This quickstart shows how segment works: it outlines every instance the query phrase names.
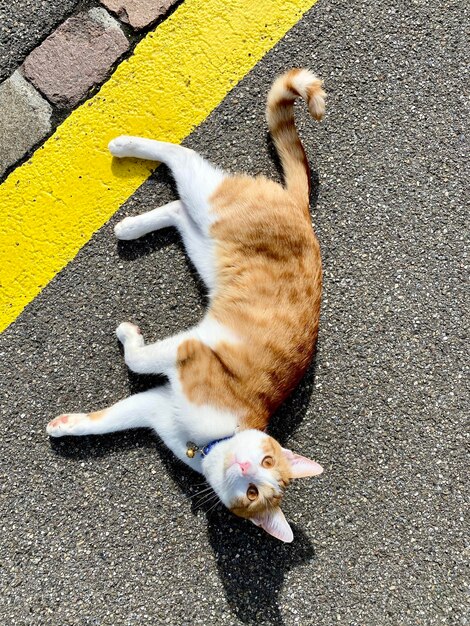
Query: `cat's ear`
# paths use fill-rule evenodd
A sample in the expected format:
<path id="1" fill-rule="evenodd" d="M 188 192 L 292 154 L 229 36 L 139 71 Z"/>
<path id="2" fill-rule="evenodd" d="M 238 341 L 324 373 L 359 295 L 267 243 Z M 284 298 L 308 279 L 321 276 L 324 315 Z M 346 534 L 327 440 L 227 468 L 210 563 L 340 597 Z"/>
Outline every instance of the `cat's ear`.
<path id="1" fill-rule="evenodd" d="M 274 507 L 276 508 L 259 515 L 260 516 L 250 518 L 254 524 L 264 529 L 267 533 L 284 542 L 289 543 L 293 541 L 293 532 L 280 507 Z"/>
<path id="2" fill-rule="evenodd" d="M 290 463 L 291 471 L 291 478 L 298 478 L 309 477 L 319 475 L 323 472 L 323 468 L 318 463 L 303 456 L 296 454 L 288 449 L 282 448 L 283 453 Z"/>

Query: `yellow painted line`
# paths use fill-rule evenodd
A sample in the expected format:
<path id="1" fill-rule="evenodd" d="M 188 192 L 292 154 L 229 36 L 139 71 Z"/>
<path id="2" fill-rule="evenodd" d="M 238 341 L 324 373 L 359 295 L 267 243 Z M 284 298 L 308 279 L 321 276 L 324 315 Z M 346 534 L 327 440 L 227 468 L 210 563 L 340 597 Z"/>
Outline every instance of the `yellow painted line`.
<path id="1" fill-rule="evenodd" d="M 231 89 L 285 34 L 315 2 L 315 0 L 186 0 L 169 18 L 140 42 L 131 58 L 121 64 L 96 96 L 74 111 L 29 161 L 12 172 L 0 189 L 0 331 L 4 330 L 126 200 L 150 175 L 152 163 L 112 159 L 106 147 L 110 139 L 119 134 L 135 134 L 179 143 L 215 108 Z"/>

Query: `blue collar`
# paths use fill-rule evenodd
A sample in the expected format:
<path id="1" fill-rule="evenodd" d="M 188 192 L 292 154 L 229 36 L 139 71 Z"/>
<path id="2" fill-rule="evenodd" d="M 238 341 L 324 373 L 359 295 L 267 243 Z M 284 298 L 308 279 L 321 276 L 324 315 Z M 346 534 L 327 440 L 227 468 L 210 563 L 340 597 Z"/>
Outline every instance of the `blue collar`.
<path id="1" fill-rule="evenodd" d="M 208 443 L 208 444 L 201 449 L 200 448 L 201 455 L 203 458 L 207 456 L 212 449 L 219 443 L 226 440 L 230 439 L 234 436 L 232 434 L 231 436 L 227 436 L 223 438 L 217 439 Z"/>

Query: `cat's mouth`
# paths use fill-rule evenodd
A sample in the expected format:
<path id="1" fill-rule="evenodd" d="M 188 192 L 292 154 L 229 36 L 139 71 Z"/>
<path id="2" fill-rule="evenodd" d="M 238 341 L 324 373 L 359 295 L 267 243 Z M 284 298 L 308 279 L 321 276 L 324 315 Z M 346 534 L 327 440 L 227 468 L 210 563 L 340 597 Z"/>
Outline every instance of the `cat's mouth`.
<path id="1" fill-rule="evenodd" d="M 255 501 L 246 501 L 246 499 L 241 497 L 235 499 L 229 507 L 230 511 L 237 516 L 246 519 L 250 519 L 268 511 L 273 510 L 279 506 L 282 500 L 283 494 L 282 492 L 278 493 L 269 488 L 269 493 L 261 494 Z"/>

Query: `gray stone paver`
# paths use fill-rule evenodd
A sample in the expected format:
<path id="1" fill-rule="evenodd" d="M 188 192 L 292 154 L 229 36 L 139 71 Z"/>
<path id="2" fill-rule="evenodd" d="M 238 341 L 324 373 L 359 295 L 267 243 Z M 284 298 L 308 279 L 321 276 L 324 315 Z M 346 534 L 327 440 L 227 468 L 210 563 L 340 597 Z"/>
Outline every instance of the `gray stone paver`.
<path id="1" fill-rule="evenodd" d="M 11 77 L 0 85 L 0 176 L 38 142 L 42 140 L 50 131 L 51 127 L 50 121 L 52 109 L 49 103 L 23 78 L 19 72 L 15 72 Z"/>
<path id="2" fill-rule="evenodd" d="M 166 15 L 177 0 L 100 0 L 93 1 L 94 6 L 87 11 L 72 0 L 64 0 L 63 6 L 59 7 L 54 3 L 41 3 L 41 11 L 50 34 L 37 48 L 33 47 L 39 43 L 41 35 L 49 32 L 38 25 L 37 6 L 31 5 L 30 0 L 12 0 L 12 7 L 0 6 L 0 53 L 3 35 L 8 32 L 11 45 L 6 54 L 0 55 L 0 80 L 9 68 L 22 65 L 19 70 L 23 76 L 22 85 L 25 90 L 28 84 L 34 85 L 29 92 L 38 95 L 36 90 L 49 101 L 52 107 L 43 108 L 40 115 L 37 108 L 25 104 L 25 96 L 20 96 L 12 84 L 18 84 L 18 77 L 12 82 L 6 81 L 2 91 L 3 96 L 0 102 L 0 178 L 19 160 L 32 151 L 47 134 L 67 116 L 73 108 L 90 95 L 110 76 L 114 65 L 144 34 L 144 29 Z M 71 11 L 78 11 L 60 24 L 57 19 Z M 21 36 L 21 30 L 26 28 L 28 37 Z M 125 35 L 121 27 L 124 23 L 134 30 L 124 27 Z M 46 126 L 43 111 L 47 111 L 47 122 Z M 24 56 L 32 50 L 23 62 Z M 26 14 L 31 17 L 24 21 Z M 113 16 L 103 6 L 113 12 Z"/>

